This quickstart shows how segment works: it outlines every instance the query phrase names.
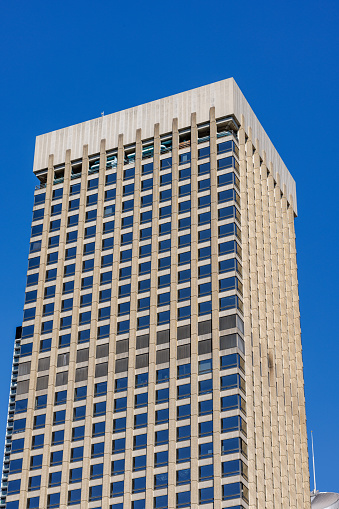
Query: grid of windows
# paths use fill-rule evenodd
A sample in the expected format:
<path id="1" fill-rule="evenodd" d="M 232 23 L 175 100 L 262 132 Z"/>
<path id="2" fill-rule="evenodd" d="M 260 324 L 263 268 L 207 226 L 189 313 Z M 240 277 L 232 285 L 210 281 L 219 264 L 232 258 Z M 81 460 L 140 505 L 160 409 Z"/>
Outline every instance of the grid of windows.
<path id="1" fill-rule="evenodd" d="M 176 379 L 176 507 L 191 507 L 191 394 L 198 394 L 199 483 L 213 481 L 213 374 L 210 326 L 212 313 L 212 256 L 218 257 L 219 312 L 225 311 L 231 324 L 223 329 L 236 329 L 237 333 L 225 334 L 231 345 L 220 349 L 220 419 L 223 487 L 223 500 L 246 498 L 246 484 L 232 483 L 227 478 L 240 474 L 246 482 L 246 404 L 243 378 L 240 183 L 236 132 L 217 140 L 217 214 L 218 253 L 212 253 L 212 181 L 209 135 L 198 139 L 197 200 L 197 224 L 198 260 L 191 259 L 193 201 L 190 138 L 179 143 L 178 248 L 175 261 L 172 254 L 172 202 L 174 189 L 170 138 L 162 142 L 159 179 L 154 175 L 153 161 L 142 164 L 141 177 L 135 171 L 135 152 L 129 146 L 125 151 L 122 171 L 122 201 L 117 200 L 117 155 L 107 155 L 104 189 L 99 188 L 99 160 L 90 161 L 87 183 L 81 177 L 81 162 L 73 165 L 69 189 L 65 189 L 63 170 L 56 170 L 51 201 L 45 199 L 45 192 L 36 192 L 33 214 L 27 286 L 19 357 L 24 357 L 27 364 L 32 354 L 44 218 L 47 210 L 51 217 L 48 225 L 47 269 L 45 274 L 40 346 L 30 465 L 29 493 L 40 489 L 47 405 L 54 405 L 52 441 L 49 467 L 60 466 L 65 459 L 70 462 L 68 505 L 76 505 L 83 499 L 80 488 L 70 486 L 82 480 L 82 462 L 84 461 L 85 420 L 90 414 L 93 418 L 88 501 L 101 501 L 106 429 L 109 337 L 115 337 L 111 486 L 112 509 L 123 507 L 124 489 L 134 494 L 146 493 L 148 429 L 150 419 L 154 424 L 154 490 L 166 490 L 168 485 L 169 408 L 169 328 L 171 318 L 171 284 L 177 282 L 177 320 L 178 320 L 177 379 Z M 22 451 L 26 425 L 27 400 L 18 396 L 14 405 L 13 434 L 21 437 L 12 440 L 7 452 L 10 474 L 21 471 L 21 459 L 16 457 Z M 199 373 L 192 383 L 189 345 L 193 270 L 197 264 L 199 335 Z M 157 293 L 157 345 L 154 411 L 149 408 L 149 350 L 151 295 Z M 127 412 L 134 412 L 133 471 L 132 486 L 124 486 Z M 53 330 L 58 327 L 56 389 L 53 401 L 46 400 Z M 50 473 L 46 507 L 60 507 L 60 492 L 54 493 L 63 480 L 61 470 Z M 153 198 L 159 180 L 159 223 L 157 257 L 152 256 Z M 66 386 L 74 326 L 77 326 L 75 388 L 72 394 Z M 136 339 L 135 377 L 128 375 L 129 330 L 136 314 Z M 96 343 L 95 383 L 93 397 L 88 397 L 89 348 Z M 71 449 L 67 457 L 63 453 L 67 408 L 72 407 Z M 213 503 L 213 484 L 199 488 L 199 504 Z M 63 254 L 60 235 L 64 206 L 67 209 L 65 250 Z M 167 508 L 167 495 L 154 492 L 154 508 Z M 118 244 L 119 262 L 118 281 L 113 280 L 114 252 Z M 9 480 L 7 494 L 18 494 L 21 482 Z M 153 145 L 142 149 L 142 159 L 153 157 Z M 128 389 L 134 387 L 134 409 L 128 407 Z M 132 508 L 145 508 L 145 499 L 132 499 Z M 39 507 L 39 496 L 29 497 L 27 507 Z M 139 259 L 136 265 L 132 242 L 137 239 L 139 244 Z M 224 461 L 227 455 L 237 451 L 243 459 Z M 61 277 L 62 298 L 59 306 L 56 280 Z M 135 283 L 138 288 L 137 306 L 130 300 Z M 118 285 L 117 300 L 112 301 L 112 284 Z M 228 433 L 239 431 L 237 439 L 227 439 Z M 226 348 L 238 348 L 237 353 L 225 354 Z M 97 204 L 103 202 L 103 213 L 99 217 Z M 99 291 L 93 274 L 99 270 Z M 61 275 L 59 259 L 65 257 Z M 84 227 L 79 219 L 84 208 Z M 156 271 L 156 289 L 151 276 Z M 103 251 L 97 262 L 96 250 Z M 81 266 L 76 265 L 81 252 Z"/>

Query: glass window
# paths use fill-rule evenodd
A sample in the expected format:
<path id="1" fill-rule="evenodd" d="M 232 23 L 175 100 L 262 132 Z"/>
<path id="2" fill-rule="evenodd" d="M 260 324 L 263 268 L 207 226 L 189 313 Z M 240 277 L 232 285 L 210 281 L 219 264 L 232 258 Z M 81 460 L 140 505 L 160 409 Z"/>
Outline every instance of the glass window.
<path id="1" fill-rule="evenodd" d="M 122 377 L 124 378 L 117 378 L 115 381 L 115 392 L 119 392 L 127 390 L 128 382 L 128 378 L 126 377 Z M 105 393 L 106 395 L 107 387 L 107 382 L 102 382 L 106 384 L 106 388 Z M 97 385 L 99 385 L 98 383 Z"/>
<path id="2" fill-rule="evenodd" d="M 135 435 L 134 438 L 134 450 L 136 450 L 146 448 L 147 444 L 147 434 L 143 434 L 139 435 Z"/>
<path id="3" fill-rule="evenodd" d="M 169 380 L 169 368 L 163 368 L 165 369 L 161 369 L 157 370 L 157 377 L 156 379 L 157 383 L 161 383 L 165 382 Z"/>
<path id="4" fill-rule="evenodd" d="M 180 485 L 190 483 L 191 477 L 191 475 L 190 468 L 186 469 L 178 470 L 176 473 L 176 481 L 177 485 Z"/>
<path id="5" fill-rule="evenodd" d="M 74 400 L 77 401 L 81 400 L 86 399 L 87 395 L 87 386 L 82 386 L 75 388 Z"/>
<path id="6" fill-rule="evenodd" d="M 177 399 L 181 399 L 185 398 L 190 397 L 191 389 L 191 388 L 190 384 L 186 384 L 182 385 L 179 385 L 177 388 Z M 180 367 L 179 365 L 178 369 Z"/>
<path id="7" fill-rule="evenodd" d="M 172 207 L 169 205 L 160 208 L 160 219 L 171 216 Z"/>
<path id="8" fill-rule="evenodd" d="M 191 373 L 191 364 L 189 363 L 187 364 L 183 364 L 178 366 L 177 369 L 177 376 L 179 379 L 182 378 L 189 377 Z"/>
<path id="9" fill-rule="evenodd" d="M 53 466 L 62 464 L 63 454 L 63 450 L 58 450 L 60 451 L 54 451 L 51 453 L 50 462 L 50 466 Z"/>
<path id="10" fill-rule="evenodd" d="M 100 500 L 102 497 L 102 485 L 94 485 L 96 486 L 91 486 L 89 489 L 89 500 L 91 501 Z M 112 483 L 115 484 L 119 484 L 117 483 Z M 122 484 L 123 486 L 123 482 L 122 480 Z M 114 495 L 112 496 L 116 496 L 118 495 Z"/>
<path id="11" fill-rule="evenodd" d="M 177 501 L 176 499 L 177 508 L 179 508 L 190 507 L 191 497 L 190 491 L 184 491 L 186 492 L 181 492 L 177 493 L 176 497 Z"/>
<path id="12" fill-rule="evenodd" d="M 112 462 L 111 469 L 111 475 L 118 475 L 124 473 L 125 467 L 125 460 L 123 459 L 119 459 L 121 460 L 116 460 Z"/>
<path id="13" fill-rule="evenodd" d="M 155 416 L 156 424 L 165 423 L 163 422 L 168 422 L 169 418 L 169 411 L 167 407 L 166 409 L 158 410 L 156 411 Z"/>
<path id="14" fill-rule="evenodd" d="M 213 400 L 211 399 L 207 400 L 206 400 L 199 402 L 199 416 L 202 415 L 212 414 L 213 410 Z"/>
<path id="15" fill-rule="evenodd" d="M 122 417 L 124 418 L 118 418 L 113 420 L 113 431 L 114 433 L 117 432 L 125 431 L 126 429 L 126 417 Z"/>
<path id="16" fill-rule="evenodd" d="M 159 496 L 154 498 L 154 509 L 167 509 L 168 505 L 168 496 L 166 495 L 162 495 L 164 496 Z"/>
<path id="17" fill-rule="evenodd" d="M 168 451 L 163 451 L 155 453 L 154 458 L 154 466 L 156 467 L 168 465 Z"/>
<path id="18" fill-rule="evenodd" d="M 181 420 L 183 419 L 190 418 L 191 414 L 191 405 L 189 404 L 187 405 L 182 405 L 177 407 L 177 420 Z"/>
<path id="19" fill-rule="evenodd" d="M 155 445 L 158 445 L 168 443 L 168 429 L 164 429 L 166 430 L 156 431 L 155 434 Z"/>
<path id="20" fill-rule="evenodd" d="M 187 288 L 183 288 L 179 290 L 178 291 L 178 300 L 181 301 L 188 299 L 190 299 L 191 293 L 191 288 L 189 287 L 185 287 Z"/>
<path id="21" fill-rule="evenodd" d="M 207 443 L 199 444 L 199 459 L 200 459 L 213 456 L 213 443 L 211 442 L 212 443 Z"/>
<path id="22" fill-rule="evenodd" d="M 82 406 L 78 407 L 75 407 L 73 410 L 73 420 L 75 421 L 84 419 L 86 415 L 86 406 Z"/>
<path id="23" fill-rule="evenodd" d="M 81 440 L 84 438 L 85 431 L 85 427 L 83 426 L 79 426 L 72 429 L 72 441 L 76 441 Z"/>
<path id="24" fill-rule="evenodd" d="M 36 435 L 32 436 L 32 449 L 35 449 L 42 448 L 44 444 L 44 434 L 39 434 L 41 435 Z M 16 452 L 17 451 L 13 451 L 13 443 L 12 445 L 12 452 Z"/>
<path id="25" fill-rule="evenodd" d="M 187 426 L 182 426 L 177 428 L 177 441 L 182 441 L 190 439 L 191 433 L 191 426 L 189 425 L 185 425 Z"/>
<path id="26" fill-rule="evenodd" d="M 137 456 L 133 457 L 133 471 L 137 471 L 146 469 L 146 455 L 141 455 L 143 456 Z"/>
<path id="27" fill-rule="evenodd" d="M 91 465 L 90 472 L 90 479 L 95 479 L 102 478 L 103 476 L 103 463 L 101 463 L 97 464 Z"/>
<path id="28" fill-rule="evenodd" d="M 191 448 L 189 447 L 183 447 L 185 448 L 181 448 L 177 449 L 177 463 L 181 463 L 183 462 L 190 461 L 191 455 Z"/>
<path id="29" fill-rule="evenodd" d="M 140 477 L 132 479 L 132 493 L 137 493 L 145 491 L 146 487 L 146 477 Z"/>
<path id="30" fill-rule="evenodd" d="M 139 429 L 147 426 L 148 417 L 146 412 L 142 414 L 136 414 L 134 417 L 134 429 Z"/>

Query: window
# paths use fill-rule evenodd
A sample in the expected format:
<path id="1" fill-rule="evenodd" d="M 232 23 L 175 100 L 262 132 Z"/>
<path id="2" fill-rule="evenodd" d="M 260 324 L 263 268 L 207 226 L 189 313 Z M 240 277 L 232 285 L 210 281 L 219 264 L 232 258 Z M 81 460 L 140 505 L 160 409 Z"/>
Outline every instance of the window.
<path id="1" fill-rule="evenodd" d="M 184 441 L 190 439 L 191 433 L 191 426 L 189 425 L 185 425 L 187 426 L 182 426 L 177 428 L 177 441 Z"/>
<path id="2" fill-rule="evenodd" d="M 83 458 L 83 448 L 81 445 L 80 447 L 76 447 L 71 449 L 71 462 L 81 461 Z"/>
<path id="3" fill-rule="evenodd" d="M 114 205 L 109 205 L 104 208 L 104 217 L 110 217 L 114 215 L 115 213 L 115 205 L 113 204 Z"/>
<path id="4" fill-rule="evenodd" d="M 189 363 L 187 364 L 183 364 L 178 366 L 177 369 L 177 376 L 179 379 L 182 378 L 189 377 L 191 373 L 191 364 Z"/>
<path id="5" fill-rule="evenodd" d="M 158 389 L 156 392 L 156 404 L 164 403 L 169 401 L 169 388 L 164 388 L 166 389 Z"/>
<path id="6" fill-rule="evenodd" d="M 171 200 L 172 192 L 172 190 L 170 189 L 165 189 L 160 192 L 160 202 L 165 202 L 163 201 Z"/>
<path id="7" fill-rule="evenodd" d="M 165 382 L 169 380 L 169 368 L 163 368 L 165 369 L 161 369 L 157 370 L 156 381 L 158 383 L 160 383 Z"/>
<path id="8" fill-rule="evenodd" d="M 191 455 L 191 448 L 189 447 L 183 447 L 185 448 L 181 448 L 177 449 L 177 455 L 176 453 L 177 459 L 177 463 L 181 463 L 183 462 L 190 461 Z"/>
<path id="9" fill-rule="evenodd" d="M 158 424 L 168 422 L 169 418 L 169 411 L 167 407 L 166 409 L 158 410 L 155 413 L 155 423 Z"/>
<path id="10" fill-rule="evenodd" d="M 39 507 L 39 497 L 34 497 L 32 498 L 28 498 L 27 501 L 27 509 L 38 509 Z M 11 502 L 9 502 L 6 504 L 6 508 L 11 509 L 12 507 Z M 20 506 L 17 505 L 13 506 L 13 509 L 18 509 L 18 507 Z M 49 507 L 51 507 L 50 505 Z"/>
<path id="11" fill-rule="evenodd" d="M 191 192 L 191 184 L 184 184 L 186 185 L 181 185 L 179 188 L 179 198 L 183 196 L 189 195 Z"/>
<path id="12" fill-rule="evenodd" d="M 141 455 L 143 456 L 135 456 L 133 459 L 133 471 L 138 471 L 147 469 L 146 468 L 146 455 Z"/>
<path id="13" fill-rule="evenodd" d="M 202 374 L 210 372 L 212 372 L 212 359 L 205 359 L 200 361 L 199 362 L 198 367 L 198 371 L 199 375 Z"/>
<path id="14" fill-rule="evenodd" d="M 214 499 L 214 492 L 213 487 L 208 487 L 199 490 L 199 504 L 205 504 L 212 503 Z"/>
<path id="15" fill-rule="evenodd" d="M 122 378 L 119 378 L 115 380 L 115 392 L 119 392 L 127 390 L 127 386 L 128 378 L 126 377 Z M 104 383 L 106 387 L 105 393 L 106 395 L 107 387 L 107 382 L 102 382 Z M 97 386 L 99 385 L 101 384 L 97 384 Z"/>
<path id="16" fill-rule="evenodd" d="M 68 505 L 73 505 L 77 504 L 81 502 L 81 489 L 75 489 L 77 490 L 72 490 L 68 491 Z"/>
<path id="17" fill-rule="evenodd" d="M 199 480 L 200 482 L 206 480 L 213 479 L 213 464 L 207 464 L 209 465 L 204 465 L 199 467 Z"/>
<path id="18" fill-rule="evenodd" d="M 153 198 L 152 194 L 147 194 L 149 195 L 142 196 L 141 199 L 141 207 L 146 207 L 152 205 Z"/>
<path id="19" fill-rule="evenodd" d="M 85 329 L 87 330 L 82 330 L 78 332 L 78 344 L 81 344 L 89 341 L 90 337 L 90 329 Z"/>
<path id="20" fill-rule="evenodd" d="M 119 439 L 113 440 L 112 447 L 112 454 L 118 453 L 119 452 L 123 452 L 125 449 L 125 438 L 123 438 Z M 121 418 L 123 419 L 115 419 L 113 422 L 113 430 L 114 432 L 118 432 L 126 430 L 126 418 Z"/>
<path id="21" fill-rule="evenodd" d="M 186 153 L 179 154 L 179 165 L 189 163 L 191 160 L 191 154 L 190 152 L 186 152 Z"/>
<path id="22" fill-rule="evenodd" d="M 39 434 L 41 435 L 36 435 L 32 436 L 32 449 L 38 449 L 43 447 L 44 445 L 44 434 Z M 18 452 L 14 450 L 13 449 L 13 441 L 12 443 L 12 452 Z"/>
<path id="23" fill-rule="evenodd" d="M 213 421 L 207 421 L 199 423 L 199 437 L 201 437 L 208 436 L 213 434 Z"/>
<path id="24" fill-rule="evenodd" d="M 94 485 L 96 486 L 91 486 L 89 489 L 89 499 L 90 501 L 101 500 L 102 496 L 102 485 Z M 115 496 L 114 494 L 113 496 Z M 122 483 L 123 485 L 123 482 Z"/>
<path id="25" fill-rule="evenodd" d="M 155 453 L 154 458 L 155 456 L 154 464 L 155 462 L 155 467 L 163 466 L 168 465 L 168 451 L 163 451 Z M 190 449 L 189 447 L 188 449 Z M 146 457 L 145 458 L 146 460 Z"/>
<path id="26" fill-rule="evenodd" d="M 162 473 L 154 475 L 154 489 L 160 489 L 168 486 L 168 473 Z"/>
<path id="27" fill-rule="evenodd" d="M 142 393 L 135 395 L 135 408 L 143 407 L 147 406 L 148 402 L 148 393 L 146 392 L 147 393 Z"/>
<path id="28" fill-rule="evenodd" d="M 177 399 L 181 399 L 185 398 L 190 397 L 191 388 L 190 384 L 185 384 L 183 385 L 179 385 L 177 388 Z"/>
<path id="29" fill-rule="evenodd" d="M 98 442 L 100 443 L 96 443 L 92 444 L 91 449 L 91 457 L 93 458 L 100 457 L 104 455 L 104 442 Z"/>
<path id="30" fill-rule="evenodd" d="M 111 475 L 118 475 L 124 473 L 125 467 L 125 461 L 124 459 L 120 459 L 120 460 L 113 461 L 111 467 Z"/>
<path id="31" fill-rule="evenodd" d="M 20 473 L 22 470 L 22 458 L 14 460 L 12 460 L 10 462 L 9 474 Z M 13 450 L 13 444 L 12 447 L 12 451 L 10 451 L 14 453 L 17 452 L 22 452 L 23 449 L 24 438 L 23 440 L 22 438 L 22 449 L 20 448 L 19 448 L 18 444 L 15 444 L 15 448 Z M 17 441 L 14 442 L 18 442 L 18 439 Z"/>
<path id="32" fill-rule="evenodd" d="M 82 386 L 75 388 L 74 400 L 77 401 L 81 400 L 86 399 L 87 393 L 87 386 Z"/>
<path id="33" fill-rule="evenodd" d="M 140 414 L 136 414 L 134 417 L 134 429 L 139 429 L 145 427 L 147 427 L 147 423 L 148 417 L 147 413 L 144 413 Z"/>
<path id="34" fill-rule="evenodd" d="M 177 493 L 176 498 L 176 507 L 179 508 L 190 507 L 190 503 L 191 499 L 190 494 L 191 496 L 190 491 L 186 491 L 188 492 L 181 492 Z"/>
<path id="35" fill-rule="evenodd" d="M 179 290 L 178 291 L 178 300 L 181 301 L 185 300 L 190 299 L 191 295 L 191 291 L 190 287 L 185 287 L 187 288 L 183 288 Z"/>
<path id="36" fill-rule="evenodd" d="M 29 478 L 29 488 L 28 486 L 29 491 L 32 491 L 40 489 L 41 480 L 41 476 L 40 475 L 38 476 L 34 476 Z"/>
<path id="37" fill-rule="evenodd" d="M 134 450 L 136 450 L 146 448 L 147 444 L 147 434 L 140 434 L 142 435 L 138 435 L 134 436 Z"/>
<path id="38" fill-rule="evenodd" d="M 35 403 L 35 409 L 39 409 L 44 408 L 47 406 L 47 394 L 42 395 L 36 396 Z"/>
<path id="39" fill-rule="evenodd" d="M 210 206 L 211 202 L 211 199 L 210 195 L 206 195 L 198 198 L 198 207 L 200 208 L 204 208 Z"/>
<path id="40" fill-rule="evenodd" d="M 117 482 L 113 482 L 111 485 L 111 497 L 115 497 L 122 496 L 124 492 L 124 481 L 119 481 Z"/>
<path id="41" fill-rule="evenodd" d="M 78 406 L 80 407 L 75 407 L 73 410 L 73 421 L 81 420 L 85 418 L 86 414 L 86 406 Z"/>
<path id="42" fill-rule="evenodd" d="M 7 486 L 7 494 L 10 495 L 20 493 L 21 479 L 16 479 L 18 480 L 12 480 L 8 481 Z"/>
<path id="43" fill-rule="evenodd" d="M 200 459 L 213 456 L 213 443 L 211 442 L 212 443 L 207 443 L 199 444 L 199 459 Z"/>
<path id="44" fill-rule="evenodd" d="M 70 196 L 75 195 L 80 193 L 80 190 L 81 184 L 79 183 L 75 184 L 70 186 Z"/>
<path id="45" fill-rule="evenodd" d="M 155 445 L 158 445 L 168 443 L 168 429 L 166 429 L 164 430 L 156 431 L 155 434 Z"/>
<path id="46" fill-rule="evenodd" d="M 60 214 L 62 209 L 62 203 L 57 203 L 59 204 L 52 205 L 51 210 L 51 215 L 54 216 Z"/>
<path id="47" fill-rule="evenodd" d="M 187 179 L 189 179 L 191 176 L 191 168 L 186 168 L 179 171 L 179 180 L 181 181 Z"/>
<path id="48" fill-rule="evenodd" d="M 114 200 L 116 194 L 116 190 L 115 188 L 113 189 L 109 189 L 106 191 L 105 192 L 105 201 Z"/>
<path id="49" fill-rule="evenodd" d="M 53 418 L 53 425 L 62 424 L 65 422 L 65 410 L 60 410 L 55 412 L 54 411 Z"/>
<path id="50" fill-rule="evenodd" d="M 107 414 L 106 413 L 106 402 L 104 401 L 100 401 L 102 402 L 95 403 L 93 409 L 93 416 L 95 417 L 103 415 Z"/>
<path id="51" fill-rule="evenodd" d="M 142 175 L 148 174 L 153 172 L 153 163 L 149 163 L 142 165 Z"/>
<path id="52" fill-rule="evenodd" d="M 63 444 L 64 440 L 64 430 L 57 430 L 59 431 L 54 431 L 52 434 L 52 445 Z"/>
<path id="53" fill-rule="evenodd" d="M 116 398 L 114 401 L 114 411 L 116 412 L 125 411 L 127 408 L 127 397 L 122 397 L 124 398 Z"/>
<path id="54" fill-rule="evenodd" d="M 146 487 L 146 477 L 140 477 L 132 479 L 132 493 L 137 493 L 145 491 Z"/>
<path id="55" fill-rule="evenodd" d="M 140 259 L 142 257 L 150 256 L 151 254 L 151 244 L 145 244 L 147 245 L 140 246 L 139 251 L 139 255 Z"/>
<path id="56" fill-rule="evenodd" d="M 190 483 L 191 477 L 191 473 L 189 468 L 187 469 L 178 470 L 176 474 L 176 481 L 177 485 L 180 485 Z"/>
<path id="57" fill-rule="evenodd" d="M 182 405 L 177 407 L 177 420 L 180 420 L 190 418 L 191 414 L 191 405 L 189 404 L 187 405 Z"/>
<path id="58" fill-rule="evenodd" d="M 116 173 L 111 173 L 106 175 L 106 180 L 105 184 L 107 185 L 111 185 L 116 183 Z M 116 156 L 114 156 L 110 158 L 107 158 L 107 168 L 109 164 L 113 164 L 109 162 L 113 159 L 111 158 L 115 157 L 116 159 Z"/>
<path id="59" fill-rule="evenodd" d="M 154 509 L 167 509 L 168 505 L 168 496 L 166 495 L 162 495 L 164 496 L 159 496 L 154 498 Z"/>
<path id="60" fill-rule="evenodd" d="M 54 472 L 49 474 L 49 483 L 48 485 L 49 487 L 60 486 L 61 482 L 61 476 L 62 472 L 60 471 L 56 472 Z"/>
<path id="61" fill-rule="evenodd" d="M 245 455 L 246 458 L 247 454 L 247 447 L 244 441 L 239 437 L 236 437 L 228 439 L 222 440 L 221 445 L 221 451 L 223 455 L 232 454 L 238 452 L 239 452 Z"/>
<path id="62" fill-rule="evenodd" d="M 58 450 L 60 451 L 55 451 L 51 453 L 50 462 L 50 466 L 60 465 L 62 464 L 63 454 L 63 450 Z"/>
<path id="63" fill-rule="evenodd" d="M 95 479 L 102 478 L 103 476 L 103 465 L 104 464 L 101 463 L 97 464 L 91 465 L 90 472 L 90 479 Z"/>
<path id="64" fill-rule="evenodd" d="M 171 248 L 171 240 L 169 239 L 162 241 L 159 242 L 159 253 L 165 252 L 170 250 Z"/>
<path id="65" fill-rule="evenodd" d="M 35 455 L 37 456 L 32 456 L 30 462 L 30 468 L 31 470 L 36 469 L 38 469 L 42 467 L 42 455 Z"/>
<path id="66" fill-rule="evenodd" d="M 85 431 L 85 427 L 83 426 L 79 426 L 72 429 L 72 441 L 76 441 L 81 440 L 84 438 Z"/>
<path id="67" fill-rule="evenodd" d="M 222 493 L 223 500 L 230 500 L 236 498 L 244 498 L 247 502 L 248 498 L 248 489 L 240 482 L 236 482 L 238 483 L 224 484 L 222 487 L 223 490 Z"/>

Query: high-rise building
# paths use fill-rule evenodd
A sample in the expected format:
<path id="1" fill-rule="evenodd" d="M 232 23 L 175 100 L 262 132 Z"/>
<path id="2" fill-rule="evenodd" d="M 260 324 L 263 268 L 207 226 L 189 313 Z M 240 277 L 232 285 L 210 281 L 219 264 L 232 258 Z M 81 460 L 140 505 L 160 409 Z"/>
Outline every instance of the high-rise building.
<path id="1" fill-rule="evenodd" d="M 294 221 L 297 212 L 295 182 L 233 79 L 229 79 L 37 137 L 33 170 L 40 182 L 35 191 L 23 321 L 16 334 L 5 451 L 1 506 L 10 509 L 83 508 L 98 509 L 254 508 L 263 509 L 310 509 L 310 496 Z"/>

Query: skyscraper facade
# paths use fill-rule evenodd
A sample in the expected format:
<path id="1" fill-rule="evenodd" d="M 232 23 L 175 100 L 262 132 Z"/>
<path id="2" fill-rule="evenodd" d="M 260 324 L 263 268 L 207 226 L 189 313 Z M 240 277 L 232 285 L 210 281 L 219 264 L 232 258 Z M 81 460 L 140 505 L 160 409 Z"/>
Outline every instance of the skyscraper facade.
<path id="1" fill-rule="evenodd" d="M 310 495 L 294 221 L 297 212 L 295 182 L 233 79 L 229 79 L 37 137 L 33 170 L 40 182 L 35 191 L 23 321 L 16 334 L 4 462 L 1 507 L 9 509 L 81 508 L 98 509 L 256 508 L 261 509 L 310 508 Z"/>

